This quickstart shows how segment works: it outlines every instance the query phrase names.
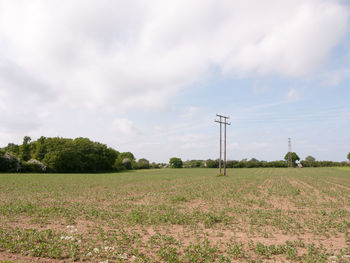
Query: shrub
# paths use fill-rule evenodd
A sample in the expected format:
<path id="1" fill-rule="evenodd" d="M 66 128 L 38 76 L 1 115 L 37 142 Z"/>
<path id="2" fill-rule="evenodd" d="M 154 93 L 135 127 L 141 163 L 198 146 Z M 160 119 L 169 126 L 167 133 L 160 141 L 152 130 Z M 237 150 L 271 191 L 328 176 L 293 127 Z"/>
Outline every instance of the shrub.
<path id="1" fill-rule="evenodd" d="M 46 170 L 46 166 L 41 162 L 35 159 L 32 159 L 27 162 L 23 161 L 22 160 L 21 167 L 21 171 L 24 172 L 38 173 L 45 172 Z"/>
<path id="2" fill-rule="evenodd" d="M 20 160 L 16 157 L 13 155 L 9 153 L 2 153 L 0 156 L 0 171 L 3 172 L 19 172 L 21 168 Z"/>

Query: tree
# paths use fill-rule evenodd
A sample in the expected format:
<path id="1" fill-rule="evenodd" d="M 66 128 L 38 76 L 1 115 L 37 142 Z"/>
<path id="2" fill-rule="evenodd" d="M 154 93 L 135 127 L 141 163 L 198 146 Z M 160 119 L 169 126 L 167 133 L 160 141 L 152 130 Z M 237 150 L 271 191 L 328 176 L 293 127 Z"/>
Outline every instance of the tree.
<path id="1" fill-rule="evenodd" d="M 183 163 L 183 167 L 186 168 L 198 168 L 203 166 L 203 161 L 201 160 L 188 160 L 184 162 Z"/>
<path id="2" fill-rule="evenodd" d="M 114 169 L 118 171 L 125 170 L 126 168 L 124 167 L 121 159 L 120 156 L 115 160 Z"/>
<path id="3" fill-rule="evenodd" d="M 29 136 L 25 136 L 23 139 L 23 143 L 20 147 L 20 159 L 25 160 L 23 161 L 27 161 L 29 160 L 31 156 L 30 155 L 30 147 L 29 142 L 30 144 L 31 138 Z"/>
<path id="4" fill-rule="evenodd" d="M 229 168 L 236 168 L 239 162 L 238 160 L 228 160 L 226 164 L 226 167 Z"/>
<path id="5" fill-rule="evenodd" d="M 8 144 L 4 149 L 4 151 L 12 154 L 18 157 L 20 153 L 20 147 L 17 145 L 13 143 L 8 143 Z"/>
<path id="6" fill-rule="evenodd" d="M 115 170 L 115 161 L 119 154 L 119 152 L 100 143 L 91 141 L 87 138 L 82 138 L 70 139 L 55 137 L 57 138 L 42 138 L 37 141 L 35 149 L 34 156 L 40 156 L 42 159 L 42 163 L 47 166 L 47 171 L 52 172 L 103 172 Z"/>
<path id="7" fill-rule="evenodd" d="M 183 167 L 183 163 L 181 159 L 176 157 L 172 157 L 174 158 L 170 158 L 169 163 L 171 168 L 181 168 Z"/>
<path id="8" fill-rule="evenodd" d="M 125 169 L 130 170 L 132 169 L 132 163 L 130 159 L 128 158 L 124 158 L 122 161 L 122 163 L 125 168 Z"/>
<path id="9" fill-rule="evenodd" d="M 350 161 L 350 151 L 347 156 L 348 160 Z"/>
<path id="10" fill-rule="evenodd" d="M 317 167 L 318 165 L 315 158 L 312 156 L 307 156 L 304 161 L 301 161 L 302 166 L 305 167 Z"/>
<path id="11" fill-rule="evenodd" d="M 217 168 L 216 163 L 214 160 L 210 159 L 206 160 L 205 164 L 207 168 Z"/>
<path id="12" fill-rule="evenodd" d="M 294 168 L 296 166 L 296 162 L 300 160 L 299 156 L 294 152 L 291 153 L 292 158 L 291 158 L 292 160 L 292 164 Z M 289 157 L 289 152 L 285 155 L 284 159 L 287 161 L 288 161 Z"/>
<path id="13" fill-rule="evenodd" d="M 40 161 L 44 158 L 47 151 L 45 143 L 45 139 L 47 139 L 43 136 L 42 136 L 37 140 L 36 144 L 35 159 L 36 159 Z"/>
<path id="14" fill-rule="evenodd" d="M 150 164 L 148 160 L 144 158 L 142 158 L 138 160 L 137 164 L 137 168 L 140 169 L 148 169 L 150 168 Z"/>
<path id="15" fill-rule="evenodd" d="M 122 152 L 124 153 L 120 153 L 119 157 L 127 170 L 133 169 L 136 168 L 136 159 L 132 153 L 130 152 Z"/>
<path id="16" fill-rule="evenodd" d="M 121 160 L 122 159 L 123 159 L 127 158 L 131 160 L 135 160 L 135 159 L 134 155 L 130 152 L 122 152 L 124 153 L 120 153 Z"/>
<path id="17" fill-rule="evenodd" d="M 246 164 L 246 167 L 249 168 L 253 168 L 260 167 L 261 165 L 260 161 L 254 158 L 250 159 Z"/>
<path id="18" fill-rule="evenodd" d="M 121 154 L 117 151 L 108 147 L 104 144 L 98 142 L 94 142 L 87 138 L 78 138 L 74 139 L 56 137 L 50 138 L 41 137 L 36 141 L 31 141 L 31 137 L 25 136 L 23 140 L 23 144 L 19 146 L 11 143 L 0 151 L 0 170 L 17 171 L 17 170 L 26 171 L 44 171 L 44 169 L 37 169 L 41 167 L 47 167 L 47 172 L 60 172 L 64 173 L 73 172 L 79 172 L 83 173 L 90 172 L 103 172 L 119 170 L 127 168 L 131 169 L 134 162 L 134 156 L 131 152 L 124 153 L 124 158 L 118 158 Z M 11 157 L 20 158 L 20 162 L 17 166 L 17 161 Z M 129 160 L 124 167 L 122 162 L 125 159 Z"/>
<path id="19" fill-rule="evenodd" d="M 307 156 L 305 159 L 305 161 L 311 163 L 316 161 L 316 159 L 312 156 Z"/>

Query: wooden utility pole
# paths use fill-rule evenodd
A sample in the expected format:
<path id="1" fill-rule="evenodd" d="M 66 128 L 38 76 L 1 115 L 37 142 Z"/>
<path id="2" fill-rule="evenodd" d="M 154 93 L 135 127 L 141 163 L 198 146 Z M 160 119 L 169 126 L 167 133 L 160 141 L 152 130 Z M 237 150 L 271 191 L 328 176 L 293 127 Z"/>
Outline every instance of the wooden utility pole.
<path id="1" fill-rule="evenodd" d="M 225 118 L 224 133 L 224 175 L 226 175 L 226 127 L 227 123 L 226 122 L 226 118 Z"/>
<path id="2" fill-rule="evenodd" d="M 288 167 L 293 167 L 292 160 L 292 145 L 291 138 L 288 138 Z"/>
<path id="3" fill-rule="evenodd" d="M 220 150 L 218 151 L 220 151 L 219 156 L 219 173 L 221 176 L 221 168 L 222 152 L 222 116 L 216 115 L 219 116 L 220 130 L 220 148 L 219 146 Z"/>
<path id="4" fill-rule="evenodd" d="M 219 173 L 221 176 L 222 172 L 221 169 L 222 151 L 222 124 L 224 124 L 224 175 L 226 175 L 226 137 L 226 125 L 231 125 L 231 123 L 228 123 L 227 120 L 230 117 L 217 114 L 215 115 L 220 118 L 219 119 L 214 121 L 220 123 L 220 145 L 219 150 L 220 148 L 219 159 Z"/>

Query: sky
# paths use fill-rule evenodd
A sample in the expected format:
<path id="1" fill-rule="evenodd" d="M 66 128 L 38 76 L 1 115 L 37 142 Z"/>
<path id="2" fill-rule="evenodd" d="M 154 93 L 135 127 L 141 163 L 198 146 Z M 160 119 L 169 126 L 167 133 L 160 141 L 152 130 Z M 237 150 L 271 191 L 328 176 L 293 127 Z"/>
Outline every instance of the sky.
<path id="1" fill-rule="evenodd" d="M 227 158 L 235 160 L 255 158 L 268 161 L 282 159 L 288 150 L 288 137 L 292 138 L 292 148 L 302 159 L 311 154 L 318 160 L 344 161 L 350 149 L 350 44 L 349 25 L 350 5 L 348 1 L 326 0 L 176 0 L 132 0 L 128 1 L 114 0 L 32 0 L 0 0 L 0 148 L 11 142 L 20 144 L 26 134 L 35 140 L 41 136 L 51 137 L 55 136 L 72 138 L 85 137 L 104 143 L 122 152 L 131 150 L 137 158 L 146 158 L 151 161 L 164 162 L 175 156 L 184 159 L 217 159 L 219 154 L 219 125 L 214 122 L 217 113 L 230 116 L 231 125 L 227 127 Z"/>

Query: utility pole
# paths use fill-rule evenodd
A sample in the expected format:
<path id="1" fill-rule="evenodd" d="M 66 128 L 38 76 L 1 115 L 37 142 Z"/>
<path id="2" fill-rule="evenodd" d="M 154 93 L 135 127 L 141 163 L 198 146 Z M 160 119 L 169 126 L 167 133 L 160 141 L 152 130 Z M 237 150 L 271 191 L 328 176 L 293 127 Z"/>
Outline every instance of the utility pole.
<path id="1" fill-rule="evenodd" d="M 292 167 L 292 149 L 291 138 L 288 138 L 288 167 Z"/>
<path id="2" fill-rule="evenodd" d="M 220 148 L 219 157 L 219 172 L 220 176 L 222 173 L 221 169 L 222 151 L 222 124 L 224 124 L 224 175 L 226 175 L 226 137 L 226 127 L 227 125 L 231 125 L 231 123 L 228 123 L 227 120 L 230 117 L 217 114 L 215 115 L 220 118 L 219 119 L 214 121 L 220 123 L 220 145 L 219 150 Z"/>
<path id="3" fill-rule="evenodd" d="M 218 151 L 220 151 L 219 156 L 219 173 L 221 176 L 221 167 L 222 151 L 222 116 L 219 116 L 220 128 L 220 148 L 219 146 L 220 150 Z"/>

